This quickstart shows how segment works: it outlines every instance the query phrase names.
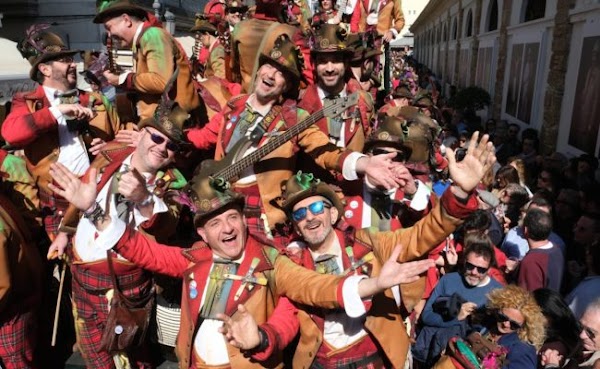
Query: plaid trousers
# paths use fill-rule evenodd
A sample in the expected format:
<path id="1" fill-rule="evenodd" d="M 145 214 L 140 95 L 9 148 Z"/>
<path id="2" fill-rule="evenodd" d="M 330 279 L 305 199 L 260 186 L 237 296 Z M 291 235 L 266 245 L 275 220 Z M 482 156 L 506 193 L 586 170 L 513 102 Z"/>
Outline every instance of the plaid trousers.
<path id="1" fill-rule="evenodd" d="M 79 348 L 87 367 L 97 369 L 111 369 L 115 368 L 112 354 L 100 349 L 102 337 L 109 311 L 109 303 L 106 293 L 114 287 L 110 273 L 104 273 L 84 267 L 80 264 L 73 264 L 71 269 L 73 276 L 73 298 L 76 310 L 76 327 Z M 153 292 L 153 283 L 148 273 L 138 267 L 130 272 L 124 274 L 116 270 L 119 284 L 124 295 L 130 298 L 138 298 Z M 145 359 L 146 353 L 143 349 L 137 348 L 131 352 L 127 352 L 131 363 L 140 368 L 151 368 L 150 360 Z"/>
<path id="2" fill-rule="evenodd" d="M 1 366 L 6 369 L 23 369 L 34 368 L 33 359 L 34 344 L 36 340 L 37 325 L 36 322 L 36 315 L 31 311 L 23 313 L 19 312 L 9 319 L 0 325 L 0 356 Z"/>

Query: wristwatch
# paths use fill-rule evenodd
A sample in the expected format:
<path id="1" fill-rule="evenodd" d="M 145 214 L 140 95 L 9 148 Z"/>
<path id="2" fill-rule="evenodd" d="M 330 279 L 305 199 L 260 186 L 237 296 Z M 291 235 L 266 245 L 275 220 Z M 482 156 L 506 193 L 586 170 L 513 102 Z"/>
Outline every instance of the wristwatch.
<path id="1" fill-rule="evenodd" d="M 269 346 L 269 341 L 268 334 L 262 328 L 258 327 L 258 331 L 260 338 L 260 344 L 256 347 L 256 351 L 261 352 L 266 350 Z"/>

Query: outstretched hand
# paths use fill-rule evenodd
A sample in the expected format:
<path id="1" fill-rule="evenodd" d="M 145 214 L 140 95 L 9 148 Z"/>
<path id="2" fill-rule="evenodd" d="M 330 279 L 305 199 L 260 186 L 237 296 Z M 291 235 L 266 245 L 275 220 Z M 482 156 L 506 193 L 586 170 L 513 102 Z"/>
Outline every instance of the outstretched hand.
<path id="1" fill-rule="evenodd" d="M 459 162 L 456 161 L 455 154 L 452 150 L 447 150 L 446 154 L 448 159 L 449 165 L 450 176 L 454 183 L 465 192 L 468 193 L 475 189 L 487 171 L 491 169 L 496 160 L 494 146 L 489 140 L 489 135 L 484 135 L 478 144 L 479 132 L 475 132 L 472 136 L 470 140 L 467 152 L 463 160 Z"/>
<path id="2" fill-rule="evenodd" d="M 399 263 L 398 259 L 402 250 L 402 245 L 398 244 L 394 249 L 389 259 L 384 264 L 378 277 L 377 285 L 380 290 L 386 289 L 396 285 L 414 282 L 418 280 L 420 275 L 425 272 L 430 268 L 435 266 L 435 262 L 431 259 L 427 259 L 409 262 Z"/>
<path id="3" fill-rule="evenodd" d="M 61 163 L 53 163 L 50 168 L 50 174 L 58 186 L 51 183 L 47 186 L 56 194 L 64 198 L 81 211 L 85 211 L 91 208 L 96 199 L 96 188 L 97 184 L 95 179 L 97 175 L 97 168 L 90 168 L 88 174 L 90 179 L 87 183 L 83 183 L 80 178 L 71 172 Z"/>
<path id="4" fill-rule="evenodd" d="M 260 335 L 258 329 L 258 325 L 256 321 L 243 304 L 239 304 L 238 307 L 238 312 L 234 318 L 228 316 L 224 314 L 218 314 L 216 318 L 223 321 L 223 326 L 219 328 L 219 332 L 222 333 L 229 344 L 237 348 L 245 350 L 250 350 L 260 345 Z"/>

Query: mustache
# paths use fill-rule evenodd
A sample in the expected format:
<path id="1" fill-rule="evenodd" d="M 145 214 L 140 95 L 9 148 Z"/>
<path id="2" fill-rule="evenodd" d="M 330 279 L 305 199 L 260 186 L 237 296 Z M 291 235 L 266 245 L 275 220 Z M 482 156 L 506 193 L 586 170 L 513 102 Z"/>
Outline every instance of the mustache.
<path id="1" fill-rule="evenodd" d="M 305 228 L 312 228 L 314 226 L 320 225 L 321 223 L 321 221 L 319 220 L 313 220 L 311 221 L 307 221 Z"/>

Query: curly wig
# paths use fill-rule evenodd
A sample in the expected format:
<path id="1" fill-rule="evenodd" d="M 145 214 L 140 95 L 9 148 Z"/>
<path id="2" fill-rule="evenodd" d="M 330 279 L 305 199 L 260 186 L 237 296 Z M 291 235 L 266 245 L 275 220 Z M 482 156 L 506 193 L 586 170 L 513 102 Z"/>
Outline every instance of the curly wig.
<path id="1" fill-rule="evenodd" d="M 531 293 L 515 285 L 508 285 L 503 288 L 491 291 L 488 295 L 488 301 L 487 308 L 494 310 L 507 309 L 511 308 L 519 310 L 525 319 L 523 327 L 517 332 L 521 341 L 529 343 L 539 350 L 544 342 L 545 338 L 545 319 L 539 306 Z"/>

